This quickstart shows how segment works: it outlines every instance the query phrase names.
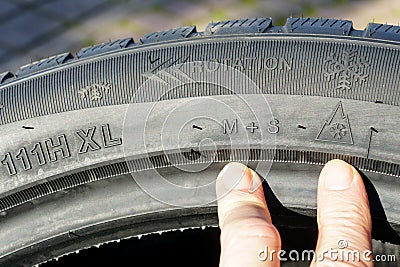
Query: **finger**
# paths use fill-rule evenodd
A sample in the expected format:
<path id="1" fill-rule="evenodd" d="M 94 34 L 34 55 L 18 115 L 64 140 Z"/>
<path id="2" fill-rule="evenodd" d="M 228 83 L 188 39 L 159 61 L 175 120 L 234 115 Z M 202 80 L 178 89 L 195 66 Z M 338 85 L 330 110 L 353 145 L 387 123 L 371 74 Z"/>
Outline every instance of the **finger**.
<path id="1" fill-rule="evenodd" d="M 281 244 L 279 233 L 272 223 L 265 199 L 263 190 L 259 176 L 253 171 L 242 164 L 238 163 L 228 163 L 218 176 L 217 181 L 218 213 L 219 221 L 219 225 L 221 229 L 221 249 L 220 266 L 239 267 L 246 266 L 250 267 L 257 266 L 279 266 L 280 262 L 276 255 L 271 252 L 280 250 Z"/>
<path id="2" fill-rule="evenodd" d="M 362 178 L 355 168 L 341 160 L 332 160 L 325 165 L 320 175 L 318 186 L 317 203 L 318 208 L 317 215 L 319 234 L 316 251 L 317 259 L 312 265 L 329 266 L 340 263 L 340 266 L 373 266 L 371 259 L 371 232 L 372 226 L 368 198 Z"/>

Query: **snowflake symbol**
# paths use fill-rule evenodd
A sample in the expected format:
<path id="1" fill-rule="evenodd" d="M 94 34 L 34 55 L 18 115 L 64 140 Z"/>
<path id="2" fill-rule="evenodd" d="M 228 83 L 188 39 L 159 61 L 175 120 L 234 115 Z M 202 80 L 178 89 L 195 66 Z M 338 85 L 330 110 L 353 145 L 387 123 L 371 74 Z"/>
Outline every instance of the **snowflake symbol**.
<path id="1" fill-rule="evenodd" d="M 325 71 L 324 75 L 331 81 L 338 78 L 338 82 L 336 88 L 344 91 L 347 90 L 351 90 L 351 87 L 355 81 L 361 83 L 366 80 L 368 76 L 369 66 L 368 62 L 361 56 L 360 56 L 356 50 L 344 50 L 342 54 L 334 53 L 328 57 L 325 63 L 324 70 Z"/>
<path id="2" fill-rule="evenodd" d="M 340 123 L 334 123 L 330 125 L 329 133 L 330 132 L 333 138 L 341 140 L 339 139 L 341 139 L 346 135 L 347 131 L 346 126 L 344 124 Z"/>

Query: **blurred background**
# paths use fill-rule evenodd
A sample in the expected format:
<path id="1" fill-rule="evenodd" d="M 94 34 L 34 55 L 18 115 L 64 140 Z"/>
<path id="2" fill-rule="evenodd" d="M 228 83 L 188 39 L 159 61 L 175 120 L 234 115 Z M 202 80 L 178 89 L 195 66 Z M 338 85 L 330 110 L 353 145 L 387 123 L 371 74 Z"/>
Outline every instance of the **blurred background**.
<path id="1" fill-rule="evenodd" d="M 283 25 L 288 16 L 325 17 L 353 20 L 355 29 L 364 29 L 368 22 L 377 22 L 398 25 L 400 21 L 400 0 L 247 0 L 104 0 L 0 0 L 0 73 L 6 71 L 14 72 L 21 66 L 40 59 L 67 51 L 75 53 L 83 47 L 120 38 L 131 37 L 138 41 L 143 34 L 166 29 L 188 25 L 196 25 L 198 31 L 202 31 L 209 22 L 248 17 L 272 17 L 274 25 Z"/>

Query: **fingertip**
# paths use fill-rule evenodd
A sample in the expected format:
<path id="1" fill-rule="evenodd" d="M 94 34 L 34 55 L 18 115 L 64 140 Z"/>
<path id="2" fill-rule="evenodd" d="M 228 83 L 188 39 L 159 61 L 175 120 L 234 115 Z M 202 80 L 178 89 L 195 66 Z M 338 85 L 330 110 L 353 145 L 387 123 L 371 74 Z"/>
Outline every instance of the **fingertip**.
<path id="1" fill-rule="evenodd" d="M 345 162 L 341 160 L 330 160 L 324 167 L 321 172 L 319 186 L 321 186 L 328 190 L 345 190 L 352 186 L 355 176 L 355 174 L 352 166 Z"/>
<path id="2" fill-rule="evenodd" d="M 218 212 L 219 225 L 221 230 L 221 253 L 220 266 L 275 266 L 279 265 L 276 260 L 272 262 L 261 262 L 257 257 L 257 252 L 267 246 L 269 248 L 279 250 L 281 245 L 279 233 L 272 223 L 270 214 L 265 199 L 260 177 L 255 171 L 240 163 L 233 162 L 228 164 L 222 169 L 217 178 Z"/>
<path id="3" fill-rule="evenodd" d="M 237 162 L 232 162 L 227 164 L 226 164 L 220 172 L 217 177 L 216 184 L 216 188 L 217 198 L 219 199 L 224 196 L 228 193 L 233 190 L 237 190 L 247 192 L 251 191 L 253 180 L 254 172 L 245 165 L 241 163 Z M 256 176 L 256 180 L 259 178 Z"/>
<path id="4" fill-rule="evenodd" d="M 260 177 L 254 170 L 249 168 L 250 171 L 252 176 L 252 181 L 249 190 L 250 192 L 254 192 L 259 189 L 262 184 L 262 181 Z"/>
<path id="5" fill-rule="evenodd" d="M 321 172 L 318 187 L 317 205 L 318 207 L 317 214 L 319 233 L 317 248 L 318 253 L 329 247 L 337 247 L 337 243 L 339 239 L 347 241 L 353 249 L 360 251 L 366 251 L 371 249 L 371 235 L 372 225 L 368 197 L 363 181 L 359 172 L 351 165 L 341 160 L 332 160 L 325 165 Z"/>
<path id="6" fill-rule="evenodd" d="M 230 189 L 245 190 L 250 188 L 252 181 L 252 174 L 249 168 L 243 164 L 238 162 L 233 162 L 227 164 L 218 175 L 217 179 L 220 179 L 224 187 L 229 190 Z"/>
<path id="7" fill-rule="evenodd" d="M 227 217 L 235 218 L 239 215 L 246 215 L 251 210 L 255 210 L 262 211 L 260 216 L 264 217 L 271 223 L 271 217 L 266 202 L 263 189 L 261 185 L 261 180 L 259 176 L 255 171 L 240 163 L 233 162 L 226 165 L 221 171 L 217 178 L 216 186 L 218 205 L 218 214 L 220 221 L 220 225 L 222 225 Z M 242 214 L 233 214 L 240 210 Z"/>

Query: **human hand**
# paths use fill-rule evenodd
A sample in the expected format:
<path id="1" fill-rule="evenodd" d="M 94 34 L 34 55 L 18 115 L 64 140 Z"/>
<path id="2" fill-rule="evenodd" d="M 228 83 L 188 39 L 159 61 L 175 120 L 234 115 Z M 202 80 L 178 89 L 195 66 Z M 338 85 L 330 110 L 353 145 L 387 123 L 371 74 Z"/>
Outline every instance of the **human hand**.
<path id="1" fill-rule="evenodd" d="M 273 250 L 277 251 L 281 250 L 281 242 L 279 233 L 272 222 L 265 198 L 260 178 L 254 171 L 239 163 L 228 163 L 220 173 L 217 180 L 218 214 L 221 231 L 221 246 L 220 267 L 225 266 L 233 267 L 280 266 L 280 261 L 277 256 L 268 258 L 264 261 L 259 260 L 258 252 L 268 246 L 269 251 Z M 312 261 L 311 266 L 373 266 L 373 262 L 367 257 L 360 257 L 360 262 L 335 261 L 323 253 L 330 249 L 338 248 L 338 240 L 348 240 L 348 250 L 357 251 L 371 257 L 372 253 L 371 236 L 372 225 L 367 194 L 361 177 L 355 168 L 341 160 L 332 160 L 326 164 L 321 172 L 318 184 L 317 203 L 317 218 L 319 233 L 315 254 L 318 260 Z"/>

